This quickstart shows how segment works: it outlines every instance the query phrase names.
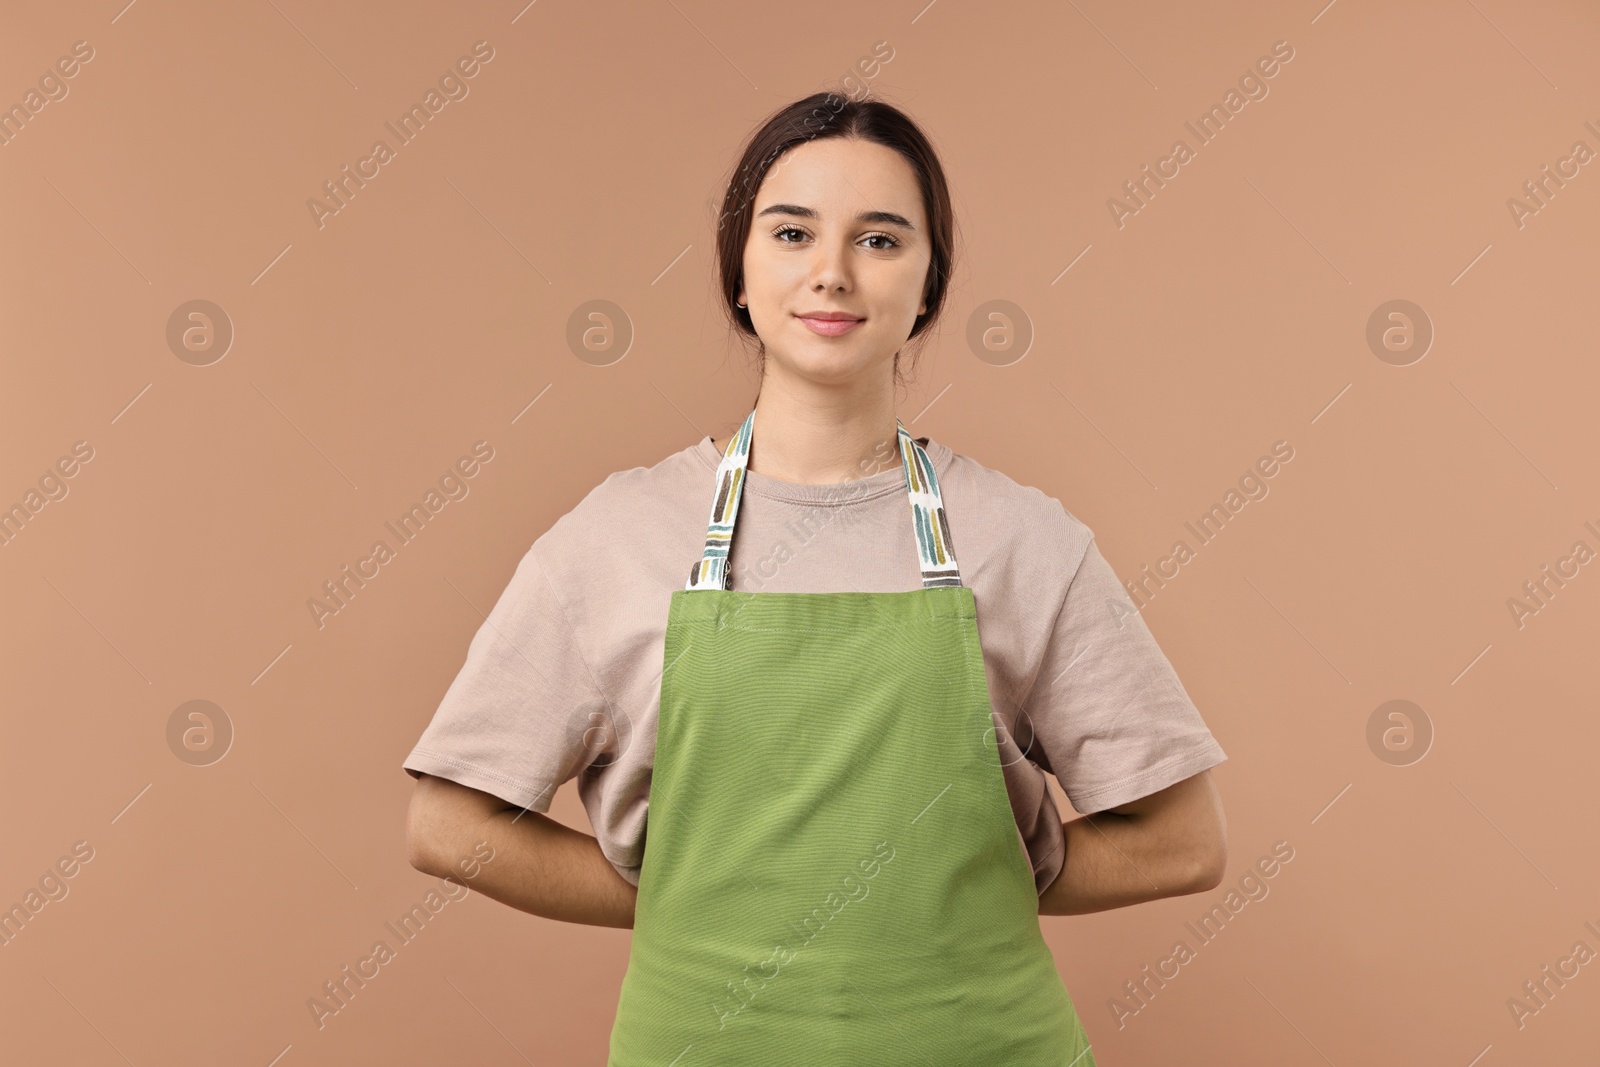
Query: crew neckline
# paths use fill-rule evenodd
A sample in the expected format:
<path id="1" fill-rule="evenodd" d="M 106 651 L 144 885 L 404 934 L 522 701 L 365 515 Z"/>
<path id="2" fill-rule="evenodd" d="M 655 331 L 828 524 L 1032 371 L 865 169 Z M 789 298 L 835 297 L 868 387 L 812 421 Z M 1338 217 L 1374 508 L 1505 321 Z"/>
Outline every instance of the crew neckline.
<path id="1" fill-rule="evenodd" d="M 856 504 L 895 492 L 905 492 L 905 474 L 899 463 L 859 479 L 835 483 L 793 483 L 746 469 L 743 491 L 761 497 L 820 506 L 834 506 Z M 937 477 L 944 477 L 954 454 L 950 448 L 928 437 L 918 437 L 917 441 L 923 445 Z M 714 443 L 709 434 L 700 439 L 693 451 L 710 473 L 715 474 L 723 457 L 723 447 Z"/>

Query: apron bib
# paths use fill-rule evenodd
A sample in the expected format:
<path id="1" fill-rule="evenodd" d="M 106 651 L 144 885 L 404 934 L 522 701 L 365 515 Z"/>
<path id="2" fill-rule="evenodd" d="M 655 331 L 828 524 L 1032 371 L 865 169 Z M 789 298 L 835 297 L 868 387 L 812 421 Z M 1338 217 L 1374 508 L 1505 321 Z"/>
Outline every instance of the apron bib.
<path id="1" fill-rule="evenodd" d="M 610 1041 L 609 1067 L 842 1067 L 857 1064 L 957 1067 L 1095 1067 L 1087 1038 L 1039 927 L 1037 890 L 1014 821 L 1001 768 L 971 589 L 962 585 L 932 462 L 898 419 L 898 440 L 923 573 L 923 589 L 888 593 L 748 593 L 730 589 L 728 562 L 753 432 L 754 410 L 724 449 L 703 557 L 669 601 L 657 740 L 631 949 Z"/>

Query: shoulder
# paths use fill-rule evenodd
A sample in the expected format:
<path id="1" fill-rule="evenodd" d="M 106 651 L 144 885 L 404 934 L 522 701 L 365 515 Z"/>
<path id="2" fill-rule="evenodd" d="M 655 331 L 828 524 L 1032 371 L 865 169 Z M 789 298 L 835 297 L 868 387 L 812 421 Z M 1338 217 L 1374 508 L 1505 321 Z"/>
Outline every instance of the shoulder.
<path id="1" fill-rule="evenodd" d="M 1025 484 L 969 455 L 939 445 L 946 461 L 941 465 L 930 447 L 946 509 L 953 528 L 957 557 L 965 569 L 967 561 L 961 552 L 966 541 L 984 556 L 1003 554 L 1047 565 L 1050 572 L 1058 574 L 1065 569 L 1069 578 L 1084 557 L 1094 537 L 1094 531 L 1069 510 L 1061 500 L 1035 485 Z"/>
<path id="2" fill-rule="evenodd" d="M 578 593 L 620 609 L 634 597 L 677 587 L 687 575 L 691 560 L 699 558 L 711 505 L 715 467 L 708 467 L 701 452 L 703 439 L 648 465 L 613 471 L 538 537 L 529 550 L 569 604 Z"/>
<path id="3" fill-rule="evenodd" d="M 991 692 L 999 707 L 1014 716 L 1038 675 L 1053 643 L 1071 638 L 1056 624 L 1087 559 L 1091 559 L 1095 533 L 1052 493 L 986 465 L 970 455 L 952 453 L 940 476 L 941 490 L 962 580 L 973 588 L 985 661 L 991 672 Z M 1029 710 L 1038 728 L 1044 708 Z"/>
<path id="4" fill-rule="evenodd" d="M 690 504 L 705 504 L 708 514 L 714 467 L 708 469 L 700 454 L 701 442 L 696 442 L 669 455 L 650 466 L 641 465 L 613 472 L 592 488 L 572 509 L 557 520 L 549 532 L 561 537 L 582 539 L 601 532 L 609 539 L 626 538 L 630 533 L 649 532 L 665 514 L 690 510 Z"/>

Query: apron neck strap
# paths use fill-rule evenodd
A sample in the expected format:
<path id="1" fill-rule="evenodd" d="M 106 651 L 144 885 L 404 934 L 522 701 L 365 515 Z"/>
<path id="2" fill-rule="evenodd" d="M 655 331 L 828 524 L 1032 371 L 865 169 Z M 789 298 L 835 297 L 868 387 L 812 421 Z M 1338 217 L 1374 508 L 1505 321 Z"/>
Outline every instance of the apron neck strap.
<path id="1" fill-rule="evenodd" d="M 897 417 L 897 437 L 921 568 L 923 588 L 962 585 L 940 491 L 930 458 Z M 747 471 L 755 413 L 753 409 L 726 447 L 716 473 L 716 490 L 702 559 L 692 567 L 685 589 L 731 589 L 728 560 Z"/>

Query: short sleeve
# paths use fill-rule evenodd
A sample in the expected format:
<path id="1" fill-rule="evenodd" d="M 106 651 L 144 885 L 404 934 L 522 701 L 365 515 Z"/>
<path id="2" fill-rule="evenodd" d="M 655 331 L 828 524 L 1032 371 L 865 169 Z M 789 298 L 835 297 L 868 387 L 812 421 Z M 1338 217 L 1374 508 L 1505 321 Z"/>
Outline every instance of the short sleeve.
<path id="1" fill-rule="evenodd" d="M 402 768 L 416 778 L 426 772 L 500 797 L 510 803 L 539 812 L 547 811 L 558 787 L 601 755 L 610 710 L 596 685 L 560 603 L 537 555 L 537 541 L 524 556 L 507 586 L 470 643 L 464 663 Z"/>
<path id="2" fill-rule="evenodd" d="M 1067 590 L 1031 690 L 1024 703 L 1053 772 L 1078 813 L 1091 814 L 1150 795 L 1227 759 L 1112 569 L 1092 539 Z"/>

